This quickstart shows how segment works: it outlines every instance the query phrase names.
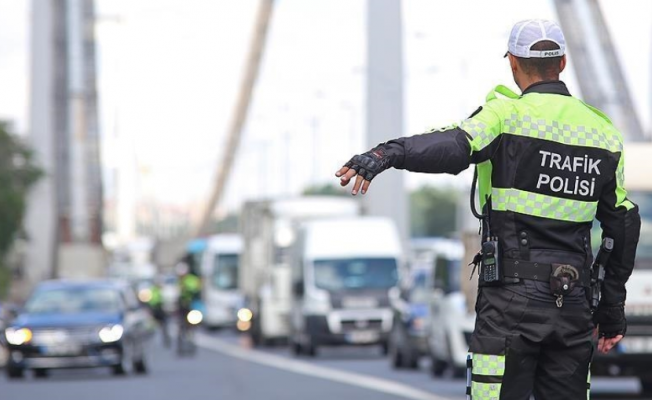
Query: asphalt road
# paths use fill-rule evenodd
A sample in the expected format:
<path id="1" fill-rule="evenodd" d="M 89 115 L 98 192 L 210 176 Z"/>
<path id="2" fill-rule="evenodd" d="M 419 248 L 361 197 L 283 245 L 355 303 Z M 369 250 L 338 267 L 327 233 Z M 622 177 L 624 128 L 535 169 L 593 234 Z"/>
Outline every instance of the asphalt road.
<path id="1" fill-rule="evenodd" d="M 36 378 L 28 374 L 24 380 L 8 381 L 2 373 L 0 377 L 0 399 L 96 400 L 111 399 L 127 400 L 131 399 L 184 400 L 205 398 L 235 400 L 343 400 L 347 399 L 366 400 L 414 399 L 419 400 L 464 400 L 464 380 L 450 378 L 434 379 L 429 376 L 426 360 L 418 371 L 396 371 L 390 368 L 388 360 L 381 355 L 379 348 L 326 348 L 315 358 L 293 358 L 284 346 L 260 351 L 251 349 L 245 340 L 228 331 L 215 334 L 200 333 L 197 338 L 200 348 L 194 357 L 179 358 L 172 350 L 163 348 L 155 339 L 149 360 L 149 373 L 143 376 L 131 375 L 116 378 L 107 370 L 86 370 L 52 371 L 47 378 Z M 638 383 L 630 379 L 594 379 L 592 397 L 608 400 L 638 398 Z"/>

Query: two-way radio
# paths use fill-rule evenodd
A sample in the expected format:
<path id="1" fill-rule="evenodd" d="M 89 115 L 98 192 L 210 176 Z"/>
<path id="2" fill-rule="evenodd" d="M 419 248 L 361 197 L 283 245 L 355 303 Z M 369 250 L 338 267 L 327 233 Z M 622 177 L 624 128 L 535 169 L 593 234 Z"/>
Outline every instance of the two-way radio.
<path id="1" fill-rule="evenodd" d="M 476 167 L 474 174 L 471 190 L 470 200 L 471 210 L 474 216 L 480 220 L 481 246 L 481 251 L 476 256 L 473 261 L 474 266 L 474 270 L 478 263 L 480 264 L 480 278 L 484 284 L 500 283 L 502 279 L 499 246 L 498 238 L 491 235 L 491 231 L 489 215 L 489 196 L 486 197 L 485 205 L 487 209 L 486 215 L 479 213 L 476 209 L 475 198 L 475 194 L 478 177 L 478 172 Z"/>

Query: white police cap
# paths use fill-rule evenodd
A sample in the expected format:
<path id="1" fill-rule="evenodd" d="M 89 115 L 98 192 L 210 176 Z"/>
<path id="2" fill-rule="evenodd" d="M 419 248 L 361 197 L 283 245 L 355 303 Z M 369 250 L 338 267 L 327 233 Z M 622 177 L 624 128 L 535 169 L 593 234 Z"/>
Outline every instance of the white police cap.
<path id="1" fill-rule="evenodd" d="M 560 26 L 556 22 L 545 20 L 533 19 L 518 22 L 514 26 L 511 31 L 508 44 L 508 53 L 521 58 L 540 58 L 559 57 L 565 54 L 566 44 L 564 36 Z M 543 41 L 551 41 L 559 45 L 559 49 L 538 51 L 529 49 L 535 44 Z"/>

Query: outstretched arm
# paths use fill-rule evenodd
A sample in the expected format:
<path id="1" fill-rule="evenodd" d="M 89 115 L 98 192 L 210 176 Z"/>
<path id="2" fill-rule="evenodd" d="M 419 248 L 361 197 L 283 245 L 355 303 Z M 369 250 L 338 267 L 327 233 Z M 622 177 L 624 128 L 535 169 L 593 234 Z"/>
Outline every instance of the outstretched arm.
<path id="1" fill-rule="evenodd" d="M 472 163 L 478 163 L 489 159 L 500 142 L 499 138 L 502 131 L 501 105 L 501 101 L 491 101 L 477 111 L 468 119 L 457 125 L 415 136 L 398 138 L 381 144 L 367 152 L 354 157 L 335 173 L 343 187 L 348 185 L 352 178 L 356 177 L 352 192 L 354 196 L 361 190 L 362 194 L 366 193 L 373 178 L 390 167 L 416 172 L 457 174 L 467 168 Z"/>

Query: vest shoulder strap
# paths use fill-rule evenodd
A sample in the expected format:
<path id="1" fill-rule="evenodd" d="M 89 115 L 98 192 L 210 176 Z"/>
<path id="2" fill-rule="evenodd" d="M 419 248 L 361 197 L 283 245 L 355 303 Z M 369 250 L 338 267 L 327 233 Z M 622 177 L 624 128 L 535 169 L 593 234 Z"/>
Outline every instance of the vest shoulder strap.
<path id="1" fill-rule="evenodd" d="M 513 91 L 507 87 L 503 85 L 499 85 L 492 89 L 486 97 L 487 102 L 498 98 L 497 94 L 499 94 L 510 99 L 517 99 L 521 97 Z"/>
<path id="2" fill-rule="evenodd" d="M 601 111 L 595 107 L 592 106 L 580 100 L 580 102 L 597 115 L 611 125 L 613 125 L 612 121 Z"/>

